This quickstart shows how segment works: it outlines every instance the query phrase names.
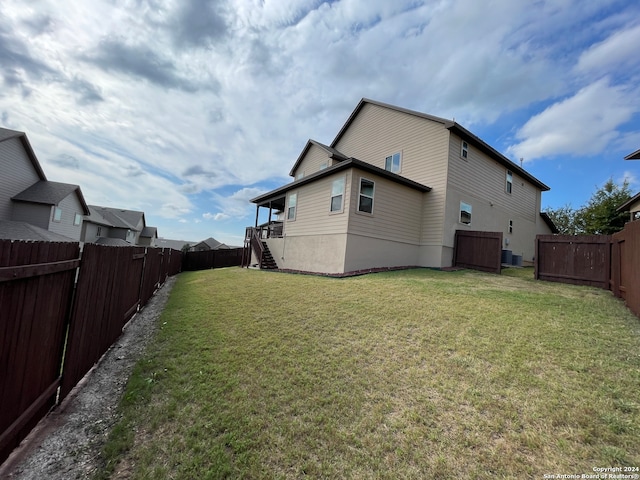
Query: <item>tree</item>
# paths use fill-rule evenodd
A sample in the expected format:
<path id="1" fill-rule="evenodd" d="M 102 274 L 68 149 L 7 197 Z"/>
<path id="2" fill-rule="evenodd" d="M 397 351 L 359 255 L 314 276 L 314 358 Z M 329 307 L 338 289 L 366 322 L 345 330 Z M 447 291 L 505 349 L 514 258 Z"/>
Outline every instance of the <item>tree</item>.
<path id="1" fill-rule="evenodd" d="M 190 246 L 191 247 L 189 243 L 186 243 L 182 246 L 181 251 L 182 253 L 186 253 L 190 250 Z"/>
<path id="2" fill-rule="evenodd" d="M 556 209 L 552 209 L 551 207 L 547 207 L 545 211 L 558 229 L 558 234 L 571 235 L 579 234 L 575 220 L 577 211 L 572 208 L 570 204 Z"/>
<path id="3" fill-rule="evenodd" d="M 587 205 L 577 211 L 574 220 L 577 232 L 585 234 L 600 234 L 607 235 L 615 233 L 623 229 L 628 217 L 628 212 L 617 212 L 616 209 L 627 201 L 632 197 L 629 187 L 629 182 L 625 179 L 621 186 L 617 185 L 611 178 L 604 185 L 593 194 Z"/>

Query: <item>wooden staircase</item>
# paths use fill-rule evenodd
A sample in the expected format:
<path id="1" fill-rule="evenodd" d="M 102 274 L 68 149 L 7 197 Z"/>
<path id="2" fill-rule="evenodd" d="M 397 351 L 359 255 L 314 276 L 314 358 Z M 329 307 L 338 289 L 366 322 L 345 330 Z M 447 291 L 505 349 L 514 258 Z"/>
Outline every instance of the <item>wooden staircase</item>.
<path id="1" fill-rule="evenodd" d="M 262 262 L 260 268 L 263 269 L 273 270 L 278 268 L 277 264 L 270 251 L 266 243 L 267 242 L 262 241 L 263 249 L 263 253 Z"/>

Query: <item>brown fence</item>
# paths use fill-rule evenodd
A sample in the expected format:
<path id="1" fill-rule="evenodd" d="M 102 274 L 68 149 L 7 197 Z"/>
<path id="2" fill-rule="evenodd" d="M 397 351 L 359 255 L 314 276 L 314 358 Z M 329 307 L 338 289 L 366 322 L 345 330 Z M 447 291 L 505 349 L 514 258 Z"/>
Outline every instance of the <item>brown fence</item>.
<path id="1" fill-rule="evenodd" d="M 566 235 L 539 235 L 536 237 L 534 266 L 536 279 L 580 285 L 586 285 L 609 289 L 609 284 L 611 268 L 611 236 L 605 235 L 582 235 L 578 236 Z"/>
<path id="2" fill-rule="evenodd" d="M 241 266 L 244 248 L 235 248 L 233 249 L 224 249 L 194 252 L 188 252 L 184 255 L 182 268 L 184 271 L 197 270 L 235 266 Z"/>
<path id="3" fill-rule="evenodd" d="M 611 291 L 618 297 L 624 299 L 628 307 L 638 316 L 640 316 L 640 221 L 635 221 L 626 224 L 625 229 L 617 233 L 612 236 L 612 257 L 611 280 Z"/>
<path id="4" fill-rule="evenodd" d="M 168 276 L 180 272 L 182 252 L 165 249 L 138 247 L 110 247 L 86 244 L 80 260 L 78 243 L 64 243 L 0 241 L 0 463 L 4 460 L 18 443 L 56 402 L 56 396 L 60 387 L 58 401 L 65 397 L 120 335 L 125 324 L 148 300 Z"/>
<path id="5" fill-rule="evenodd" d="M 470 231 L 457 230 L 455 234 L 453 266 L 473 269 L 493 273 L 501 273 L 501 268 L 502 242 L 503 237 L 501 232 L 492 232 Z"/>
<path id="6" fill-rule="evenodd" d="M 79 245 L 72 243 L 30 243 L 1 240 L 0 245 L 0 461 L 1 463 L 16 445 L 47 412 L 54 404 L 60 380 L 60 368 L 76 270 L 79 263 Z"/>

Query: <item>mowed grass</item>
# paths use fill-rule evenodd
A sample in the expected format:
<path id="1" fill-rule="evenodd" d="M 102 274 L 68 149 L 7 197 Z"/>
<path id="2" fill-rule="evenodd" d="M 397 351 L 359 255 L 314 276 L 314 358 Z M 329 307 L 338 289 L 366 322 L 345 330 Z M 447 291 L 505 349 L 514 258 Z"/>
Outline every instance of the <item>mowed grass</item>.
<path id="1" fill-rule="evenodd" d="M 159 332 L 131 378 L 121 406 L 123 416 L 105 450 L 103 477 L 128 478 L 543 478 L 544 474 L 593 474 L 593 467 L 640 466 L 640 321 L 608 292 L 596 289 L 533 281 L 531 269 L 508 269 L 500 276 L 468 271 L 448 272 L 420 269 L 337 279 L 230 268 L 181 274 L 162 317 Z"/>

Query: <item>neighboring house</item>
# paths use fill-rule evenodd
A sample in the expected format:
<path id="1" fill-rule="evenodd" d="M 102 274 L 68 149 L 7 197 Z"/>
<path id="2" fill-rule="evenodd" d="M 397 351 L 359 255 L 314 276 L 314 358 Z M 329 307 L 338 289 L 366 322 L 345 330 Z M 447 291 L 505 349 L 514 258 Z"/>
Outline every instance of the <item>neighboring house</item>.
<path id="1" fill-rule="evenodd" d="M 640 160 L 640 149 L 639 149 L 623 158 L 626 160 Z"/>
<path id="2" fill-rule="evenodd" d="M 168 248 L 182 251 L 186 244 L 188 249 L 195 244 L 195 242 L 180 240 L 165 239 L 160 237 L 155 240 L 155 246 L 162 248 Z"/>
<path id="3" fill-rule="evenodd" d="M 203 251 L 223 249 L 229 249 L 230 247 L 223 243 L 222 243 L 211 237 L 198 243 L 192 246 L 190 250 L 193 251 Z"/>
<path id="4" fill-rule="evenodd" d="M 442 268 L 452 266 L 455 230 L 477 230 L 503 233 L 504 247 L 522 255 L 525 262 L 533 261 L 535 235 L 552 233 L 553 225 L 548 216 L 540 215 L 541 195 L 548 187 L 495 149 L 455 122 L 363 98 L 329 146 L 309 139 L 291 170 L 292 182 L 250 200 L 257 205 L 257 220 L 261 208 L 269 209 L 268 223 L 248 231 L 259 231 L 279 269 L 336 274 L 376 268 L 414 266 Z"/>
<path id="5" fill-rule="evenodd" d="M 107 245 L 130 245 L 153 246 L 157 237 L 157 229 L 146 225 L 144 212 L 93 205 L 89 205 L 90 214 L 84 218 L 81 241 L 88 243 L 95 243 Z"/>
<path id="6" fill-rule="evenodd" d="M 630 221 L 635 221 L 640 220 L 640 193 L 638 193 L 622 205 L 616 209 L 619 212 L 629 211 L 629 215 Z M 624 157 L 625 160 L 640 160 L 640 150 L 636 150 L 636 151 Z"/>
<path id="7" fill-rule="evenodd" d="M 6 238 L 28 240 L 79 241 L 82 229 L 83 216 L 90 213 L 79 186 L 70 184 L 48 181 L 25 134 L 21 132 L 0 128 L 0 166 L 2 173 L 0 180 L 0 238 Z"/>

